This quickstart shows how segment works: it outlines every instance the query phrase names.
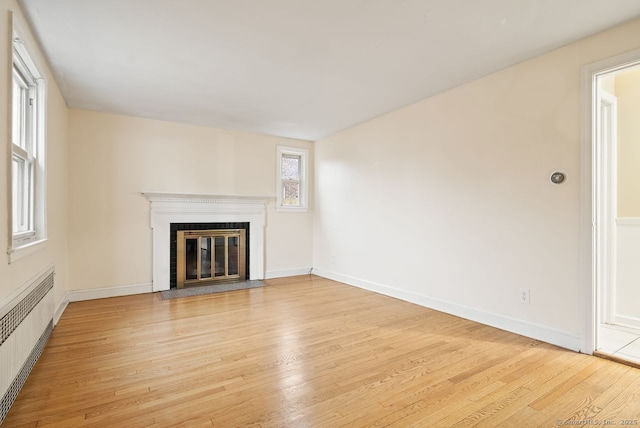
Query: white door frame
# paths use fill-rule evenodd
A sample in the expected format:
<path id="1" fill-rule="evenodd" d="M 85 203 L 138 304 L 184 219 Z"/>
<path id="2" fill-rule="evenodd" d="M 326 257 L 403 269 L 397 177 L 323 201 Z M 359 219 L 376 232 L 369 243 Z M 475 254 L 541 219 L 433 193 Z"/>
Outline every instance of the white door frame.
<path id="1" fill-rule="evenodd" d="M 581 67 L 581 125 L 581 169 L 580 210 L 581 214 L 580 225 L 580 264 L 579 283 L 584 285 L 583 304 L 585 311 L 585 322 L 583 344 L 583 353 L 593 353 L 597 348 L 597 331 L 601 318 L 598 308 L 598 302 L 602 300 L 601 291 L 604 286 L 603 282 L 606 274 L 606 258 L 610 256 L 607 250 L 607 243 L 603 236 L 606 231 L 608 220 L 602 211 L 603 184 L 600 173 L 601 169 L 601 152 L 598 143 L 598 125 L 595 119 L 599 109 L 600 102 L 597 89 L 597 76 L 625 69 L 640 63 L 640 49 L 639 49 Z"/>
<path id="2" fill-rule="evenodd" d="M 599 255 L 596 259 L 597 263 L 601 263 L 598 270 L 596 302 L 599 309 L 599 321 L 613 325 L 615 316 L 616 274 L 616 254 L 617 178 L 617 100 L 614 95 L 598 90 L 596 96 L 598 102 L 596 110 L 596 172 L 594 179 L 594 187 L 596 191 L 595 204 L 596 214 L 601 220 L 597 229 L 597 242 L 599 242 Z"/>

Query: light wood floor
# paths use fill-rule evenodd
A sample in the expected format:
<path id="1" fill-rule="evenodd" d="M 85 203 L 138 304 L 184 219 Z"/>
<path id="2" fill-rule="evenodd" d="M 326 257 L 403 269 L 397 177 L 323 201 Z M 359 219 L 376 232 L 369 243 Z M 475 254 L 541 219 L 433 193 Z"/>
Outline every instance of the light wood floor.
<path id="1" fill-rule="evenodd" d="M 69 305 L 5 421 L 4 427 L 58 426 L 63 427 L 208 427 L 258 426 L 262 427 L 419 426 L 552 427 L 565 420 L 611 421 L 618 425 L 640 425 L 640 369 L 573 352 L 411 304 L 313 276 L 304 276 L 268 281 L 267 287 L 164 301 L 158 293 L 75 303 Z"/>

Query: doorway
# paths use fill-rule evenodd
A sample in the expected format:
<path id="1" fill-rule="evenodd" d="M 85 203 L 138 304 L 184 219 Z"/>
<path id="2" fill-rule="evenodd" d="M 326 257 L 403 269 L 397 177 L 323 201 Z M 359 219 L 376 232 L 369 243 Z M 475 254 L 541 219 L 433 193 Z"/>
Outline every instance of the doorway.
<path id="1" fill-rule="evenodd" d="M 640 123 L 637 119 L 640 115 L 640 55 L 634 61 L 625 60 L 591 72 L 591 108 L 592 178 L 593 261 L 594 303 L 593 312 L 594 353 L 606 357 L 640 364 L 640 240 Z"/>

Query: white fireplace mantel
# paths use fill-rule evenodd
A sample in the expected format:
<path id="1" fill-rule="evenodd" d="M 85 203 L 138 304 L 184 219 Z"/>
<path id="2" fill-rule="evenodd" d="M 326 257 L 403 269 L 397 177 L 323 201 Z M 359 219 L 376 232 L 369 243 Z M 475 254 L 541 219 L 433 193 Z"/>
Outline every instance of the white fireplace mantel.
<path id="1" fill-rule="evenodd" d="M 246 222 L 250 223 L 249 257 L 250 279 L 255 280 L 264 279 L 264 232 L 266 213 L 266 204 L 274 198 L 270 197 L 238 196 L 163 193 L 153 192 L 142 192 L 150 200 L 150 224 L 153 231 L 153 291 L 169 290 L 170 286 L 170 223 L 221 223 Z"/>

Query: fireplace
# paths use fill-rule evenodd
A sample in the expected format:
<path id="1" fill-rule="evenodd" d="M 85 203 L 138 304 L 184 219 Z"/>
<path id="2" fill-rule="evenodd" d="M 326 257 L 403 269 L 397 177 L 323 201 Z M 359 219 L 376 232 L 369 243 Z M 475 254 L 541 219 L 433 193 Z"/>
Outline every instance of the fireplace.
<path id="1" fill-rule="evenodd" d="M 150 223 L 152 230 L 152 267 L 153 291 L 168 290 L 177 286 L 177 276 L 176 269 L 172 267 L 174 259 L 171 247 L 175 248 L 177 258 L 177 228 L 175 238 L 172 234 L 172 226 L 178 224 L 188 225 L 181 230 L 200 231 L 222 229 L 232 230 L 246 228 L 245 274 L 247 279 L 254 280 L 264 279 L 264 264 L 265 248 L 264 235 L 266 215 L 266 204 L 274 199 L 270 197 L 230 196 L 154 193 L 144 192 L 150 203 Z M 238 226 L 243 223 L 247 226 Z"/>
<path id="2" fill-rule="evenodd" d="M 249 269 L 250 263 L 249 255 L 250 225 L 247 221 L 237 223 L 171 223 L 170 228 L 171 241 L 170 248 L 170 288 L 180 288 L 226 282 L 243 281 L 250 277 Z"/>
<path id="3" fill-rule="evenodd" d="M 181 231 L 177 233 L 177 258 L 176 262 L 177 278 L 177 288 L 183 288 L 187 286 L 206 285 L 217 282 L 242 281 L 246 280 L 245 263 L 245 229 L 227 229 L 215 230 L 199 231 Z"/>

